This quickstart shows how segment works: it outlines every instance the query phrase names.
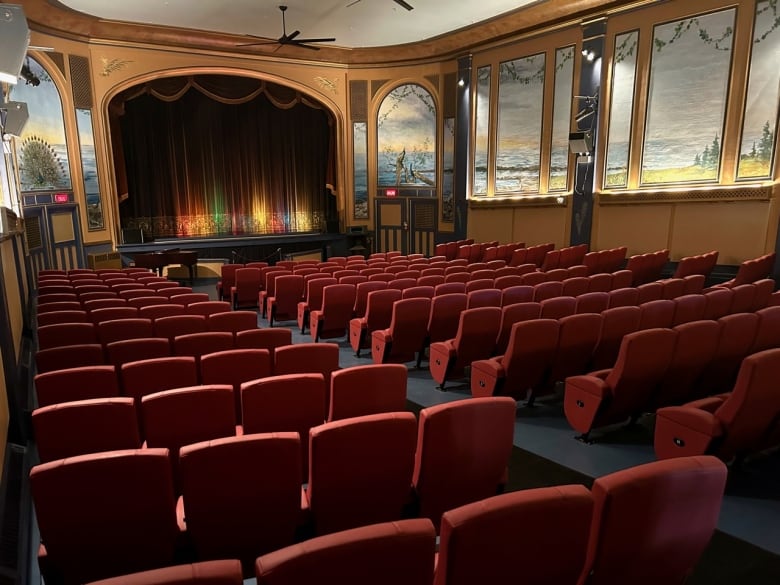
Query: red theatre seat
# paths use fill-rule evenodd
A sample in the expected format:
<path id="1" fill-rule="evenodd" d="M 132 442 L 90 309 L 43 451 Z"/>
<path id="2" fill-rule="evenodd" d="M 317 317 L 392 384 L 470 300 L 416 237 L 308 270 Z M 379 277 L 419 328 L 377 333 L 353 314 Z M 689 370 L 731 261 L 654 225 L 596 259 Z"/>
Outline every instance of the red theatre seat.
<path id="1" fill-rule="evenodd" d="M 93 582 L 88 585 L 242 585 L 243 581 L 240 561 L 235 559 L 230 560 L 206 561 L 151 570 Z"/>

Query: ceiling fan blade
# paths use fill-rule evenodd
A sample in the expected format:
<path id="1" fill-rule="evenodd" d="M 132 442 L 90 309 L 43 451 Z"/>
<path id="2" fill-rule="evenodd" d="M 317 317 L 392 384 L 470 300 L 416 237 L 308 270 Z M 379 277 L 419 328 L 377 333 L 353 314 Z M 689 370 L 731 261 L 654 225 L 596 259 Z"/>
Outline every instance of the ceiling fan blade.
<path id="1" fill-rule="evenodd" d="M 346 7 L 350 7 L 360 2 L 362 0 L 353 0 L 353 1 L 346 5 Z"/>
<path id="2" fill-rule="evenodd" d="M 294 39 L 299 35 L 300 35 L 300 30 L 296 30 L 291 33 L 290 34 L 285 36 L 283 41 L 280 38 L 280 42 L 288 42 L 293 40 Z"/>
<path id="3" fill-rule="evenodd" d="M 319 51 L 320 49 L 319 47 L 312 45 L 307 44 L 300 42 L 293 42 L 288 44 L 304 48 L 311 50 Z"/>
<path id="4" fill-rule="evenodd" d="M 259 46 L 259 45 L 274 44 L 278 43 L 280 41 L 274 40 L 259 40 L 259 41 L 247 43 L 241 43 L 236 45 L 236 47 Z"/>
<path id="5" fill-rule="evenodd" d="M 303 39 L 297 39 L 293 42 L 298 43 L 303 43 L 324 42 L 333 42 L 337 39 L 333 38 L 305 38 Z"/>
<path id="6" fill-rule="evenodd" d="M 409 4 L 404 0 L 395 0 L 393 1 L 407 10 L 410 11 L 414 9 L 414 7 Z"/>

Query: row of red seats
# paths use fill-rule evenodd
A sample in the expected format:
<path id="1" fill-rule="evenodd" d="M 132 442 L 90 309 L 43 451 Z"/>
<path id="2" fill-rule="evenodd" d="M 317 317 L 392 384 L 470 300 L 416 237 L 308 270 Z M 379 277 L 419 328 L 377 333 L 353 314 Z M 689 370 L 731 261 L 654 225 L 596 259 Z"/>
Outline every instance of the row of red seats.
<path id="1" fill-rule="evenodd" d="M 196 337 L 180 336 L 171 349 L 167 339 L 143 338 L 118 341 L 110 344 L 108 362 L 67 367 L 35 374 L 34 381 L 39 407 L 68 401 L 123 396 L 134 397 L 137 403 L 142 396 L 163 390 L 199 384 L 230 384 L 237 392 L 241 383 L 267 376 L 301 373 L 320 373 L 329 383 L 332 373 L 339 370 L 338 346 L 334 344 L 293 344 L 259 348 L 254 346 L 258 330 L 239 333 L 236 337 L 236 348 L 226 333 L 191 334 Z M 99 348 L 96 358 L 104 356 L 99 346 L 91 345 L 67 346 L 86 354 L 93 347 Z M 194 341 L 206 341 L 195 349 Z"/>
<path id="2" fill-rule="evenodd" d="M 653 462 L 597 478 L 591 490 L 579 485 L 553 486 L 498 495 L 449 510 L 443 515 L 440 543 L 430 519 L 413 519 L 375 524 L 321 536 L 259 556 L 251 567 L 259 585 L 295 585 L 318 582 L 327 583 L 390 585 L 464 585 L 476 583 L 580 583 L 584 585 L 619 583 L 682 583 L 692 571 L 713 536 L 726 482 L 726 467 L 713 457 L 690 457 L 673 461 Z M 174 585 L 193 585 L 207 579 L 211 585 L 241 585 L 245 573 L 238 558 L 174 566 L 101 580 L 90 585 Z"/>
<path id="3" fill-rule="evenodd" d="M 315 363 L 297 368 L 309 372 L 272 375 L 272 357 L 268 350 L 229 350 L 204 355 L 197 365 L 194 359 L 164 358 L 153 363 L 139 362 L 120 369 L 109 366 L 94 366 L 64 370 L 46 375 L 39 381 L 38 390 L 42 405 L 33 411 L 32 420 L 41 462 L 95 452 L 123 448 L 140 448 L 143 440 L 150 446 L 165 447 L 174 451 L 188 442 L 216 438 L 214 428 L 228 435 L 283 431 L 296 431 L 306 438 L 310 428 L 320 424 L 357 416 L 402 411 L 406 404 L 407 371 L 401 364 L 369 365 L 338 369 L 338 364 Z M 305 357 L 306 352 L 283 350 L 275 367 L 277 372 L 288 371 L 290 355 Z M 183 377 L 177 382 L 169 373 L 161 380 L 144 380 L 142 376 L 157 372 L 167 365 Z M 102 384 L 98 390 L 74 389 L 79 383 Z M 307 470 L 307 448 L 303 445 L 303 470 Z M 103 396 L 98 398 L 84 398 L 87 394 Z M 120 397 L 120 382 L 125 394 Z M 200 433 L 196 439 L 191 433 Z"/>
<path id="4" fill-rule="evenodd" d="M 646 283 L 659 280 L 663 270 L 669 260 L 669 249 L 663 249 L 655 252 L 634 255 L 628 258 L 625 268 L 633 273 L 634 279 L 632 284 L 635 286 Z"/>
<path id="5" fill-rule="evenodd" d="M 189 315 L 207 316 L 219 313 L 231 312 L 232 308 L 228 302 L 222 301 L 202 301 L 188 298 L 185 306 L 185 299 L 167 302 L 151 297 L 141 297 L 132 299 L 98 299 L 87 301 L 79 308 L 75 303 L 66 302 L 46 303 L 44 312 L 39 312 L 36 319 L 38 327 L 57 323 L 78 322 L 91 322 L 96 324 L 103 321 L 121 318 L 131 318 L 138 317 L 154 319 L 170 316 Z M 236 313 L 246 313 L 249 311 L 236 311 Z"/>
<path id="6" fill-rule="evenodd" d="M 171 346 L 171 338 L 150 338 L 124 339 L 104 345 L 98 343 L 61 345 L 47 349 L 38 350 L 35 355 L 36 371 L 40 374 L 70 368 L 98 365 L 112 365 L 119 366 L 126 362 L 173 355 L 174 351 Z M 292 333 L 290 329 L 279 328 L 271 329 L 261 329 L 256 328 L 235 332 L 234 349 L 266 349 L 272 352 L 278 347 L 292 344 Z M 220 346 L 229 339 L 221 332 L 206 332 L 192 334 L 197 336 L 185 341 L 197 356 L 209 352 L 208 342 L 215 341 Z M 195 346 L 198 342 L 198 352 Z"/>
<path id="7" fill-rule="evenodd" d="M 774 283 L 768 280 L 754 285 L 743 285 L 730 294 L 719 291 L 679 296 L 680 302 L 661 298 L 666 294 L 671 296 L 678 291 L 672 280 L 668 283 L 649 283 L 636 288 L 618 289 L 609 293 L 593 292 L 574 297 L 558 296 L 528 304 L 535 296 L 536 290 L 529 287 L 511 287 L 501 291 L 490 289 L 474 291 L 467 295 L 465 309 L 481 307 L 501 307 L 502 312 L 484 323 L 475 322 L 475 327 L 482 328 L 498 320 L 498 333 L 493 337 L 496 342 L 474 343 L 467 341 L 473 333 L 462 336 L 463 343 L 480 348 L 468 353 L 495 351 L 500 354 L 507 346 L 510 328 L 516 321 L 538 318 L 557 319 L 577 313 L 600 313 L 609 308 L 642 305 L 654 302 L 644 311 L 648 315 L 658 315 L 643 321 L 649 326 L 663 326 L 703 318 L 717 318 L 731 312 L 753 311 L 767 306 Z M 372 334 L 372 356 L 376 364 L 391 361 L 411 361 L 418 352 L 418 367 L 426 343 L 454 339 L 456 332 L 449 337 L 442 337 L 457 328 L 458 318 L 454 312 L 463 310 L 462 299 L 451 295 L 429 299 L 404 299 L 394 301 L 390 309 L 390 324 L 384 329 L 377 327 Z M 475 358 L 457 360 L 461 367 L 452 368 L 452 361 L 457 354 L 452 341 L 441 347 L 434 376 L 441 385 L 447 379 L 454 377 Z M 351 344 L 357 351 L 362 341 L 368 337 L 368 319 L 366 319 L 366 332 L 362 330 L 363 320 L 351 324 Z M 387 317 L 386 305 L 375 322 Z"/>
<path id="8" fill-rule="evenodd" d="M 498 356 L 471 359 L 471 391 L 474 396 L 509 394 L 519 399 L 532 398 L 538 393 L 550 390 L 568 377 L 590 371 L 613 367 L 618 357 L 619 349 L 624 336 L 637 331 L 660 327 L 682 327 L 695 340 L 695 327 L 688 328 L 684 325 L 704 319 L 713 320 L 731 314 L 731 309 L 720 294 L 685 295 L 674 300 L 663 299 L 648 301 L 640 305 L 615 306 L 598 313 L 571 313 L 552 317 L 543 315 L 541 303 L 523 303 L 505 308 L 495 344 Z M 438 359 L 444 364 L 449 364 L 449 370 L 431 362 L 432 375 L 440 383 L 460 372 L 447 360 L 458 360 L 462 344 L 468 343 L 469 336 L 463 336 L 436 348 Z M 753 311 L 752 306 L 734 308 Z"/>
<path id="9" fill-rule="evenodd" d="M 718 286 L 731 287 L 738 286 L 742 284 L 751 283 L 769 277 L 773 272 L 777 254 L 773 252 L 753 259 L 747 260 L 741 263 L 734 278 Z"/>
<path id="10" fill-rule="evenodd" d="M 116 307 L 112 308 L 95 309 L 89 316 L 94 320 L 85 322 L 65 322 L 39 326 L 37 332 L 39 350 L 77 344 L 101 344 L 105 346 L 113 342 L 138 338 L 160 337 L 169 340 L 188 334 L 201 334 L 205 332 L 227 332 L 234 336 L 237 332 L 258 328 L 257 314 L 251 311 L 237 311 L 213 313 L 206 316 L 194 314 L 165 316 L 154 318 L 126 316 L 136 314 L 140 310 L 134 307 Z"/>
<path id="11" fill-rule="evenodd" d="M 145 450 L 123 450 L 57 460 L 34 467 L 29 478 L 43 544 L 38 558 L 46 582 L 81 583 L 98 578 L 174 563 L 181 552 L 184 529 L 198 559 L 241 557 L 250 571 L 257 556 L 293 543 L 302 520 L 320 534 L 335 530 L 420 515 L 437 525 L 444 511 L 494 495 L 506 479 L 514 429 L 515 403 L 509 398 L 458 401 L 421 410 L 419 424 L 412 413 L 397 412 L 352 418 L 315 427 L 308 435 L 311 455 L 308 486 L 303 491 L 298 433 L 267 433 L 208 439 L 181 448 L 178 466 L 172 466 L 168 448 L 156 448 L 148 437 Z M 456 440 L 464 426 L 471 430 L 470 441 Z M 173 414 L 173 428 L 187 412 Z M 182 493 L 177 515 L 176 489 Z M 189 436 L 207 434 L 200 428 Z"/>
<path id="12" fill-rule="evenodd" d="M 780 307 L 768 307 L 755 313 L 740 313 L 724 316 L 717 320 L 695 321 L 672 328 L 658 327 L 629 333 L 623 337 L 614 367 L 566 379 L 564 409 L 569 424 L 586 438 L 593 429 L 621 422 L 629 418 L 635 419 L 645 412 L 654 412 L 658 407 L 681 404 L 686 401 L 732 389 L 742 360 L 749 355 L 767 349 L 780 347 Z"/>

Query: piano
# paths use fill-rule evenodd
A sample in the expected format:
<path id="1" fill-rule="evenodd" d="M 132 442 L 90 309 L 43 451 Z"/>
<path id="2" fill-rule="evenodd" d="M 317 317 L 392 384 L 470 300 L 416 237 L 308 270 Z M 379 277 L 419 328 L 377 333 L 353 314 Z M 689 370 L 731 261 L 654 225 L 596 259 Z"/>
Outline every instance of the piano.
<path id="1" fill-rule="evenodd" d="M 163 268 L 172 264 L 178 264 L 188 267 L 191 284 L 197 275 L 197 264 L 198 256 L 197 251 L 191 251 L 174 249 L 155 252 L 143 253 L 138 253 L 133 255 L 134 266 L 146 268 L 153 270 L 162 277 Z"/>

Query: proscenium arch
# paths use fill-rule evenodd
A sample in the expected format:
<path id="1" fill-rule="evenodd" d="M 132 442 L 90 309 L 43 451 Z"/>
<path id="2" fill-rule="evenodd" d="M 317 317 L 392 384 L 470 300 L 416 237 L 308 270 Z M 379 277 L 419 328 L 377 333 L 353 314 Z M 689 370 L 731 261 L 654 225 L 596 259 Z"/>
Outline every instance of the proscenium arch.
<path id="1" fill-rule="evenodd" d="M 119 243 L 120 216 L 115 169 L 113 157 L 114 147 L 111 135 L 109 106 L 114 98 L 125 90 L 157 79 L 198 75 L 220 75 L 252 78 L 284 86 L 294 90 L 321 104 L 334 120 L 332 131 L 335 135 L 334 139 L 338 187 L 335 191 L 337 208 L 340 218 L 347 217 L 345 196 L 346 188 L 345 178 L 347 174 L 345 167 L 344 129 L 345 125 L 343 113 L 332 99 L 308 86 L 286 78 L 252 70 L 224 67 L 188 67 L 154 71 L 123 80 L 104 94 L 100 104 L 102 123 L 102 134 L 106 147 L 104 151 L 105 161 L 108 172 L 107 180 L 111 190 L 106 189 L 106 195 L 111 197 L 111 210 L 114 238 Z"/>
<path id="2" fill-rule="evenodd" d="M 442 127 L 443 123 L 442 110 L 438 89 L 426 79 L 414 78 L 402 78 L 380 89 L 371 101 L 368 119 L 372 122 L 368 126 L 368 140 L 369 176 L 374 180 L 369 182 L 374 188 L 369 190 L 369 202 L 373 201 L 379 188 L 378 149 L 378 117 L 380 108 L 389 94 L 396 89 L 405 85 L 416 85 L 425 90 L 432 99 L 435 111 L 434 116 L 435 163 L 436 167 L 435 174 L 435 189 L 437 200 L 441 201 L 442 179 L 441 175 L 442 169 Z"/>

